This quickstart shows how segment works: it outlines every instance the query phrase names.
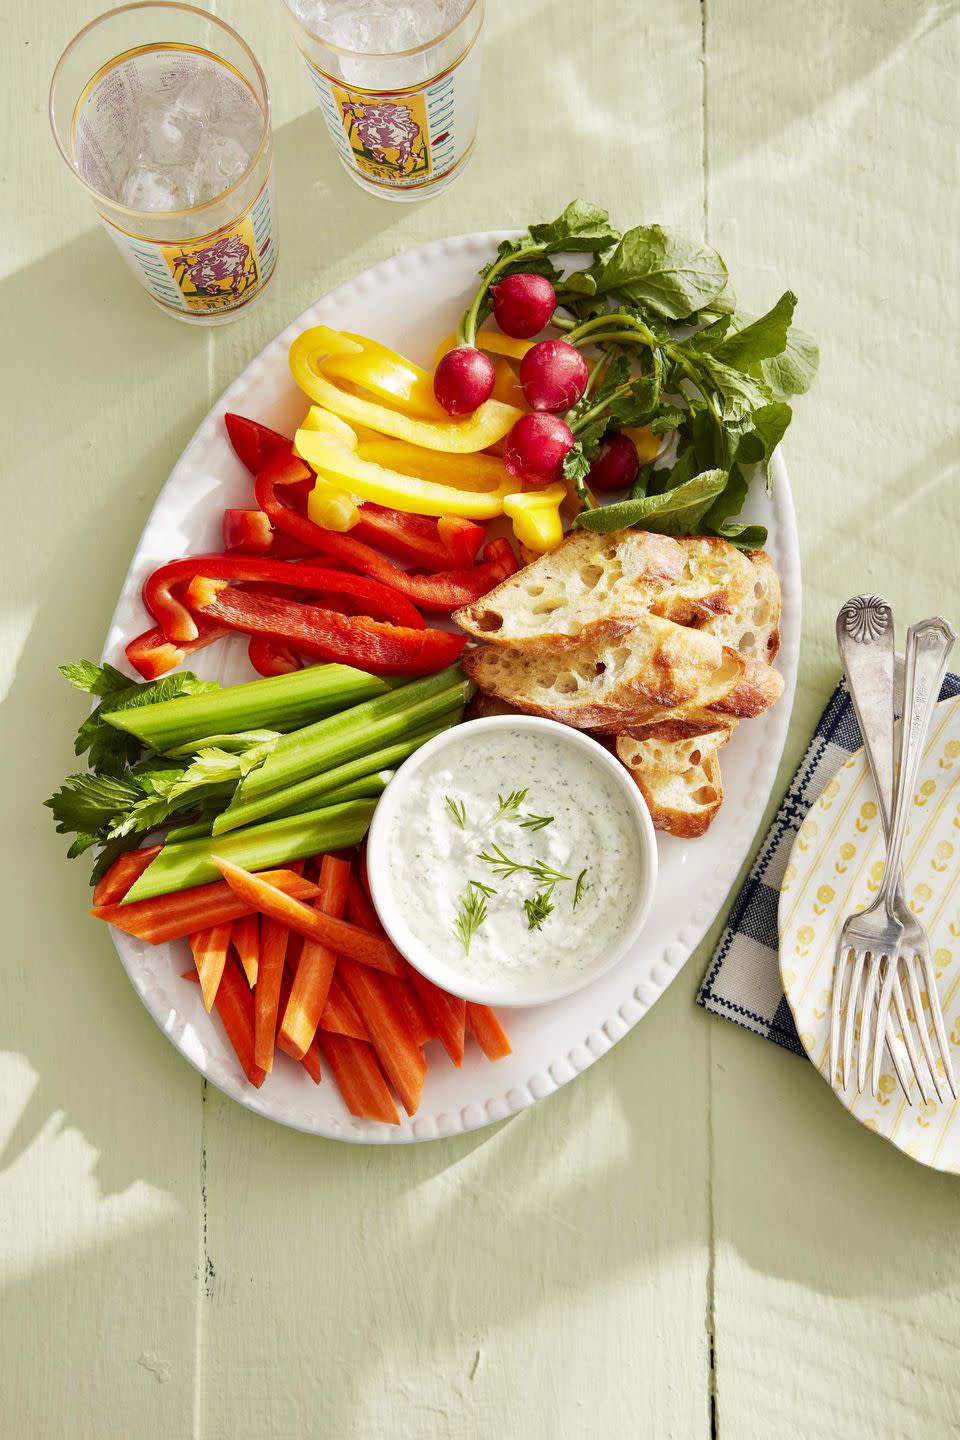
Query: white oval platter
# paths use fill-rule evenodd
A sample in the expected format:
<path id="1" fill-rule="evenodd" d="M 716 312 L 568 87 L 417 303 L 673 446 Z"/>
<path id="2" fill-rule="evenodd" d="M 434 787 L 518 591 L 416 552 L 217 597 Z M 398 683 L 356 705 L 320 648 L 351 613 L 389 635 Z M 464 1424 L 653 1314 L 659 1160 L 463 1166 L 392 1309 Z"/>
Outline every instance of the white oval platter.
<path id="1" fill-rule="evenodd" d="M 360 1143 L 400 1143 L 440 1138 L 477 1129 L 528 1107 L 573 1079 L 626 1035 L 670 984 L 708 929 L 746 858 L 769 796 L 787 732 L 796 678 L 801 614 L 800 560 L 796 523 L 785 464 L 775 455 L 772 501 L 755 484 L 746 515 L 769 525 L 769 546 L 783 589 L 782 645 L 778 662 L 786 683 L 783 697 L 771 711 L 739 729 L 723 753 L 724 803 L 707 836 L 690 843 L 659 835 L 660 869 L 657 893 L 643 936 L 626 958 L 582 992 L 549 1005 L 503 1013 L 514 1054 L 493 1065 L 470 1042 L 459 1072 L 438 1053 L 429 1071 L 419 1112 L 396 1127 L 351 1118 L 329 1077 L 319 1086 L 283 1057 L 259 1091 L 245 1081 L 216 1018 L 204 1013 L 198 988 L 180 978 L 192 958 L 185 942 L 153 947 L 115 930 L 111 932 L 125 970 L 149 1012 L 184 1056 L 214 1085 L 259 1115 L 316 1135 Z M 232 453 L 221 418 L 229 410 L 243 414 L 291 434 L 307 408 L 287 369 L 290 342 L 306 327 L 320 324 L 369 334 L 429 367 L 438 339 L 452 332 L 476 285 L 478 271 L 509 232 L 487 232 L 434 241 L 373 266 L 315 303 L 266 346 L 214 405 L 170 473 L 144 529 L 120 595 L 105 646 L 104 658 L 126 671 L 124 644 L 150 624 L 139 597 L 144 579 L 156 565 L 187 554 L 220 550 L 222 509 L 253 504 L 251 478 Z M 252 678 L 243 643 L 238 637 L 200 652 L 187 663 L 197 674 L 229 684 Z"/>

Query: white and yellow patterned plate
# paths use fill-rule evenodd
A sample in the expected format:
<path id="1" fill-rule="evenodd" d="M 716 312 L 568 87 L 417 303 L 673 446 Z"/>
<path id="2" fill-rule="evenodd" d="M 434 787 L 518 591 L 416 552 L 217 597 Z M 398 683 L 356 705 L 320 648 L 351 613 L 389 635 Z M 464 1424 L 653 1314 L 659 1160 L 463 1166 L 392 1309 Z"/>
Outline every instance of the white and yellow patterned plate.
<path id="1" fill-rule="evenodd" d="M 845 916 L 872 901 L 882 879 L 884 847 L 876 794 L 863 750 L 852 755 L 825 787 L 799 830 L 783 881 L 779 906 L 780 964 L 783 985 L 805 1051 L 828 1083 L 830 1007 L 836 945 Z M 904 866 L 908 904 L 928 930 L 955 1070 L 960 1074 L 960 697 L 938 705 L 913 801 L 904 852 Z M 857 1119 L 915 1159 L 938 1170 L 960 1173 L 960 1103 L 922 1103 L 915 1092 L 913 1106 L 906 1103 L 886 1055 L 879 1096 L 858 1095 L 854 1085 L 842 1093 L 833 1077 L 834 1092 Z"/>

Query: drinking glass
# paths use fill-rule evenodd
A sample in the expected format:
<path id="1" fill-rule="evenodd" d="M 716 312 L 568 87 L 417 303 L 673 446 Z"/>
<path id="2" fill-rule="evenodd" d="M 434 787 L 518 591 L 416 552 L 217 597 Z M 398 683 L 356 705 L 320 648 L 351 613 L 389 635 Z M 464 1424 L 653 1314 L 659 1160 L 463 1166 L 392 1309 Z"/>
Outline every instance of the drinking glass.
<path id="1" fill-rule="evenodd" d="M 53 74 L 49 102 L 51 125 L 61 155 L 89 193 L 103 225 L 141 285 L 162 310 L 187 323 L 210 325 L 228 322 L 261 296 L 276 264 L 277 249 L 271 169 L 272 147 L 269 94 L 261 66 L 240 36 L 223 21 L 188 4 L 148 0 L 108 12 L 81 30 L 64 52 Z"/>
<path id="2" fill-rule="evenodd" d="M 484 0 L 319 0 L 285 0 L 304 60 L 341 162 L 356 182 L 371 193 L 396 201 L 413 201 L 441 193 L 465 169 L 475 141 L 480 99 L 481 34 L 484 16 Z"/>

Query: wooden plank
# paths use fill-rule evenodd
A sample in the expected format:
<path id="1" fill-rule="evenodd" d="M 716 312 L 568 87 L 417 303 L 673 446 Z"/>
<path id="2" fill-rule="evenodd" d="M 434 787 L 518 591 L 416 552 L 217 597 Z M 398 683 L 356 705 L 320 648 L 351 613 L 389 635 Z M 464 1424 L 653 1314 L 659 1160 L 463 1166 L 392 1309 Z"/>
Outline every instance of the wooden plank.
<path id="1" fill-rule="evenodd" d="M 743 306 L 758 313 L 789 284 L 801 297 L 797 320 L 820 338 L 824 361 L 815 393 L 799 403 L 787 450 L 803 541 L 805 624 L 798 699 L 780 786 L 795 766 L 837 673 L 832 621 L 841 602 L 856 589 L 880 589 L 892 602 L 902 625 L 955 600 L 957 474 L 950 426 L 956 415 L 956 368 L 951 341 L 957 324 L 956 76 L 960 45 L 956 13 L 945 8 L 802 1 L 760 14 L 728 0 L 706 0 L 708 235 L 735 270 Z M 711 1024 L 719 1432 L 743 1439 L 955 1435 L 960 1416 L 955 1319 L 960 1277 L 952 1240 L 960 1204 L 955 1183 L 922 1170 L 853 1124 L 809 1067 L 723 1024 Z"/>
<path id="2" fill-rule="evenodd" d="M 122 973 L 106 929 L 87 918 L 86 861 L 64 864 L 66 844 L 39 803 L 75 765 L 71 736 L 86 707 L 55 674 L 59 662 L 98 653 L 130 554 L 171 458 L 205 409 L 205 341 L 161 317 L 140 295 L 54 148 L 45 119 L 45 95 L 55 59 L 71 36 L 102 7 L 64 1 L 52 7 L 16 3 L 3 56 L 2 130 L 10 139 L 4 172 L 7 213 L 0 288 L 4 333 L 4 480 L 6 519 L 0 654 L 6 843 L 2 870 L 4 1019 L 0 1051 L 0 1383 L 6 1432 L 26 1436 L 185 1436 L 192 1433 L 201 1128 L 200 1083 L 148 1017 Z"/>
<path id="3" fill-rule="evenodd" d="M 625 1437 L 643 1433 L 691 1437 L 708 1433 L 709 1357 L 704 1321 L 708 1248 L 705 1028 L 692 1003 L 696 976 L 691 967 L 636 1033 L 563 1093 L 492 1132 L 424 1146 L 364 1152 L 281 1131 L 210 1095 L 207 1153 L 208 1245 L 215 1276 L 203 1323 L 202 1434 L 217 1439 L 239 1433 L 412 1437 Z M 481 142 L 466 179 L 429 205 L 378 204 L 343 178 L 283 29 L 263 35 L 264 60 L 285 117 L 276 134 L 282 258 L 273 291 L 246 324 L 216 335 L 215 384 L 224 384 L 277 328 L 332 285 L 388 254 L 445 233 L 517 225 L 555 213 L 576 193 L 606 204 L 623 223 L 653 216 L 698 229 L 702 218 L 699 5 L 673 0 L 653 11 L 564 1 L 547 7 L 489 7 Z M 244 0 L 235 22 L 252 35 L 260 8 Z"/>

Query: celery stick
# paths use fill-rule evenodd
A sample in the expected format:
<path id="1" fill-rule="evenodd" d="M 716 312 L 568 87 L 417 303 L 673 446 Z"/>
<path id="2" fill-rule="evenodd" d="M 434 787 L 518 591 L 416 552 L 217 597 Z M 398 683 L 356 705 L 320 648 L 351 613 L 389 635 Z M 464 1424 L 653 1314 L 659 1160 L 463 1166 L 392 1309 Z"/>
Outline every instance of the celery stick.
<path id="1" fill-rule="evenodd" d="M 434 676 L 415 681 L 401 690 L 358 705 L 280 739 L 260 767 L 246 776 L 238 789 L 238 804 L 283 789 L 311 776 L 386 745 L 436 722 L 440 715 L 466 702 L 475 688 L 457 665 Z"/>
<path id="2" fill-rule="evenodd" d="M 230 835 L 215 838 L 208 836 L 165 846 L 134 884 L 122 903 L 131 903 L 214 881 L 221 877 L 212 857 L 217 854 L 249 870 L 279 867 L 299 859 L 357 844 L 366 832 L 377 803 L 375 797 L 322 808 L 303 814 L 275 820 Z"/>
<path id="3" fill-rule="evenodd" d="M 213 816 L 199 820 L 190 824 L 174 827 L 167 831 L 165 838 L 165 843 L 170 844 L 194 839 L 211 834 Z"/>
<path id="4" fill-rule="evenodd" d="M 265 678 L 240 685 L 108 713 L 102 717 L 111 725 L 135 736 L 159 754 L 216 732 L 236 732 L 259 728 L 282 729 L 305 724 L 376 696 L 397 696 L 385 680 L 345 665 L 316 665 L 286 675 Z"/>
<path id="5" fill-rule="evenodd" d="M 165 752 L 167 757 L 172 758 L 190 757 L 202 749 L 218 749 L 233 753 L 241 753 L 247 749 L 274 741 L 279 738 L 279 732 L 268 729 L 259 729 L 232 733 L 221 733 L 209 735 L 188 742 Z"/>
<path id="6" fill-rule="evenodd" d="M 376 797 L 381 795 L 395 772 L 391 769 L 384 769 L 359 778 L 328 793 L 323 799 L 323 806 L 345 803 L 357 799 Z M 301 806 L 293 807 L 282 816 L 274 816 L 273 818 L 285 818 L 290 815 L 307 813 L 310 809 L 316 807 L 317 801 L 312 801 L 312 807 L 310 802 L 303 802 Z"/>
<path id="7" fill-rule="evenodd" d="M 310 776 L 296 783 L 246 801 L 237 791 L 230 805 L 216 817 L 213 823 L 213 835 L 219 835 L 274 815 L 291 813 L 327 803 L 325 798 L 330 792 L 363 776 L 376 771 L 395 767 L 435 734 L 440 733 L 462 715 L 462 708 L 443 715 L 436 723 L 388 746 L 376 749 L 333 768 Z"/>

